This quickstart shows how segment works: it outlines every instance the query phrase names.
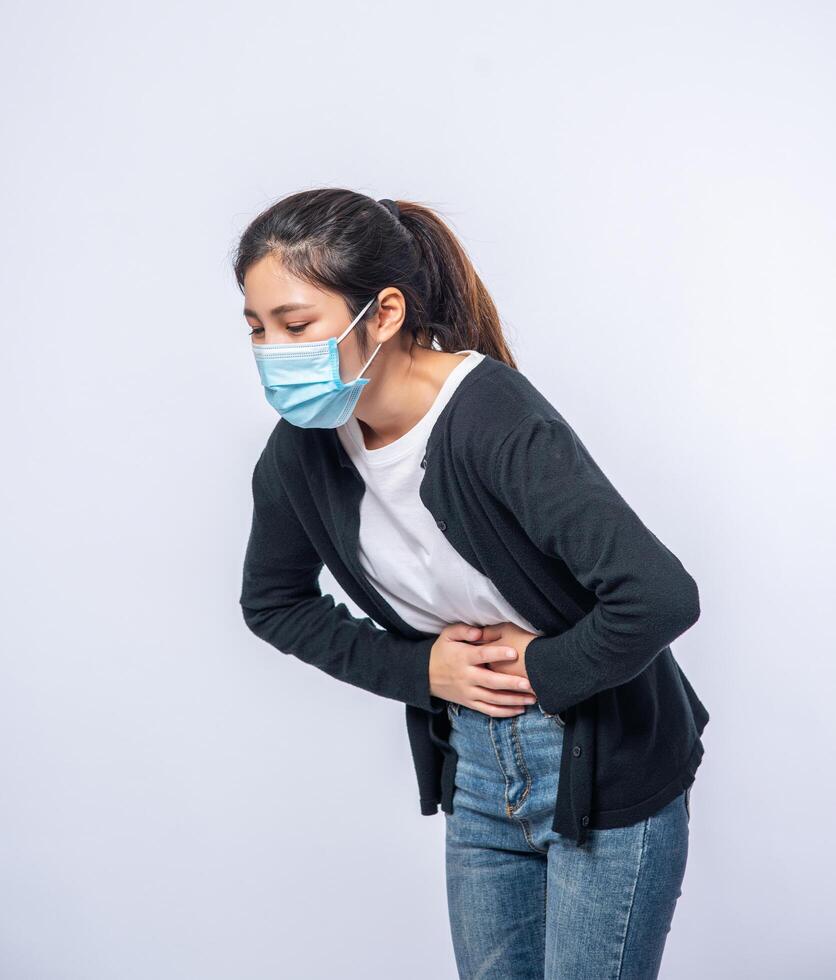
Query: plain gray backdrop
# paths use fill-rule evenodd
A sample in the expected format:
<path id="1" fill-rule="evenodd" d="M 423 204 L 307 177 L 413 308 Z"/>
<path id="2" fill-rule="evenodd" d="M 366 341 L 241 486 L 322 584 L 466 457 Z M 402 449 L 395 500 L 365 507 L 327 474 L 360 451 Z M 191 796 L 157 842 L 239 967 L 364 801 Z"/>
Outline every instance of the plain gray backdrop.
<path id="1" fill-rule="evenodd" d="M 826 3 L 365 4 L 24 3 L 4 4 L 0 70 L 3 85 L 2 230 L 2 678 L 0 684 L 0 975 L 6 980 L 240 980 L 456 977 L 446 912 L 442 815 L 421 817 L 401 705 L 341 684 L 268 646 L 246 630 L 237 603 L 249 520 L 251 468 L 277 418 L 260 388 L 230 261 L 239 234 L 259 210 L 291 191 L 333 185 L 436 207 L 462 240 L 497 304 L 520 367 L 569 420 L 614 484 L 699 582 L 702 617 L 672 648 L 711 715 L 693 793 L 689 864 L 663 962 L 663 978 L 825 978 L 836 971 L 832 910 L 834 802 L 834 354 L 836 246 L 835 7 Z"/>

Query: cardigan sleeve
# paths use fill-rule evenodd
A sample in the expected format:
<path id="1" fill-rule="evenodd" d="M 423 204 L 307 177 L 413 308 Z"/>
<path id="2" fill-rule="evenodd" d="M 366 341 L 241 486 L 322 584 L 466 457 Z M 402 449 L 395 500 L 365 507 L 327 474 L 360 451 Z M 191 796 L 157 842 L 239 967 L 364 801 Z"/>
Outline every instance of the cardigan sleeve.
<path id="1" fill-rule="evenodd" d="M 524 663 L 532 686 L 545 710 L 554 714 L 604 690 L 626 683 L 643 671 L 659 652 L 697 621 L 700 613 L 698 585 L 676 556 L 646 527 L 601 470 L 571 426 L 558 414 L 554 418 L 535 413 L 526 416 L 503 440 L 491 469 L 495 492 L 541 551 L 562 561 L 577 581 L 598 599 L 576 623 L 561 634 L 537 636 L 527 646 Z"/>
<path id="2" fill-rule="evenodd" d="M 337 604 L 331 595 L 323 594 L 317 582 L 324 564 L 312 544 L 278 478 L 265 474 L 265 452 L 260 456 L 252 474 L 253 512 L 244 561 L 240 603 L 245 623 L 254 634 L 285 654 L 290 654 L 337 679 L 382 696 L 438 713 L 446 703 L 430 693 L 429 666 L 431 649 L 436 637 L 411 640 L 376 626 L 369 617 L 354 617 L 343 602 Z"/>

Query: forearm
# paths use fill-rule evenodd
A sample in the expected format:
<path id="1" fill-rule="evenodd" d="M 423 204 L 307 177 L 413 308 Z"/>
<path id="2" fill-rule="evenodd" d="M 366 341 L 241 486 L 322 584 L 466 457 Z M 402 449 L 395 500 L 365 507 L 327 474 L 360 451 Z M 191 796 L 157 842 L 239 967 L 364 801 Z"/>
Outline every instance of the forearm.
<path id="1" fill-rule="evenodd" d="M 243 616 L 251 631 L 283 653 L 290 654 L 337 679 L 378 695 L 432 711 L 439 711 L 444 703 L 430 694 L 429 665 L 431 649 L 436 637 L 411 641 L 376 626 L 371 619 L 353 617 L 343 602 L 336 605 L 332 596 L 322 594 L 291 601 L 279 607 L 261 606 L 252 597 L 242 602 Z"/>
<path id="2" fill-rule="evenodd" d="M 430 694 L 429 662 L 431 648 L 437 636 L 411 640 L 376 626 L 370 618 L 353 616 L 344 603 L 336 604 L 333 596 L 321 593 L 319 578 L 324 565 L 300 521 L 268 454 L 264 453 L 255 466 L 252 480 L 253 506 L 251 527 L 244 560 L 240 600 L 243 617 L 250 630 L 281 652 L 292 655 L 335 678 L 376 694 L 432 711 L 440 711 L 445 703 Z"/>
<path id="3" fill-rule="evenodd" d="M 570 629 L 558 635 L 535 636 L 527 645 L 525 652 L 525 668 L 533 689 L 544 709 L 553 713 L 567 708 L 600 692 L 626 683 L 645 670 L 654 658 L 697 620 L 700 612 L 697 585 L 684 569 L 667 598 L 631 617 L 610 615 L 600 602 Z"/>

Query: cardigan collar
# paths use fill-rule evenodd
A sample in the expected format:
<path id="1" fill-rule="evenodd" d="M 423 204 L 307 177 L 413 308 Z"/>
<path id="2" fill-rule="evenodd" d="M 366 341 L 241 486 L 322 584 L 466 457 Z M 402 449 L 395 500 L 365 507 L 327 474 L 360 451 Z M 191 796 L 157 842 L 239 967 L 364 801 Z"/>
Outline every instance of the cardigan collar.
<path id="1" fill-rule="evenodd" d="M 495 370 L 501 362 L 486 354 L 483 358 L 473 369 L 469 371 L 458 385 L 436 420 L 428 437 L 425 455 L 421 465 L 425 465 L 428 456 L 443 437 L 450 417 L 450 412 L 459 394 L 469 385 L 485 377 Z M 356 472 L 356 467 L 342 444 L 335 429 L 329 429 L 330 437 L 335 447 L 340 463 L 344 466 Z"/>

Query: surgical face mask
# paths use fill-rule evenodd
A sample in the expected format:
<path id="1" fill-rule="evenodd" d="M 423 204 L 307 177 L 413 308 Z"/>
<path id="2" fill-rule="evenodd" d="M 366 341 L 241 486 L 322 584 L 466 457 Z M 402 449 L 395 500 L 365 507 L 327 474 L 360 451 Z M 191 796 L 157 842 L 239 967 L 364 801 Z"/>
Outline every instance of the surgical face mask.
<path id="1" fill-rule="evenodd" d="M 251 345 L 267 400 L 280 415 L 292 424 L 304 428 L 333 428 L 344 424 L 351 415 L 364 386 L 371 380 L 361 377 L 383 344 L 378 345 L 354 380 L 344 383 L 341 378 L 338 345 L 361 318 L 377 297 L 373 297 L 338 338 L 331 337 L 322 341 Z"/>

